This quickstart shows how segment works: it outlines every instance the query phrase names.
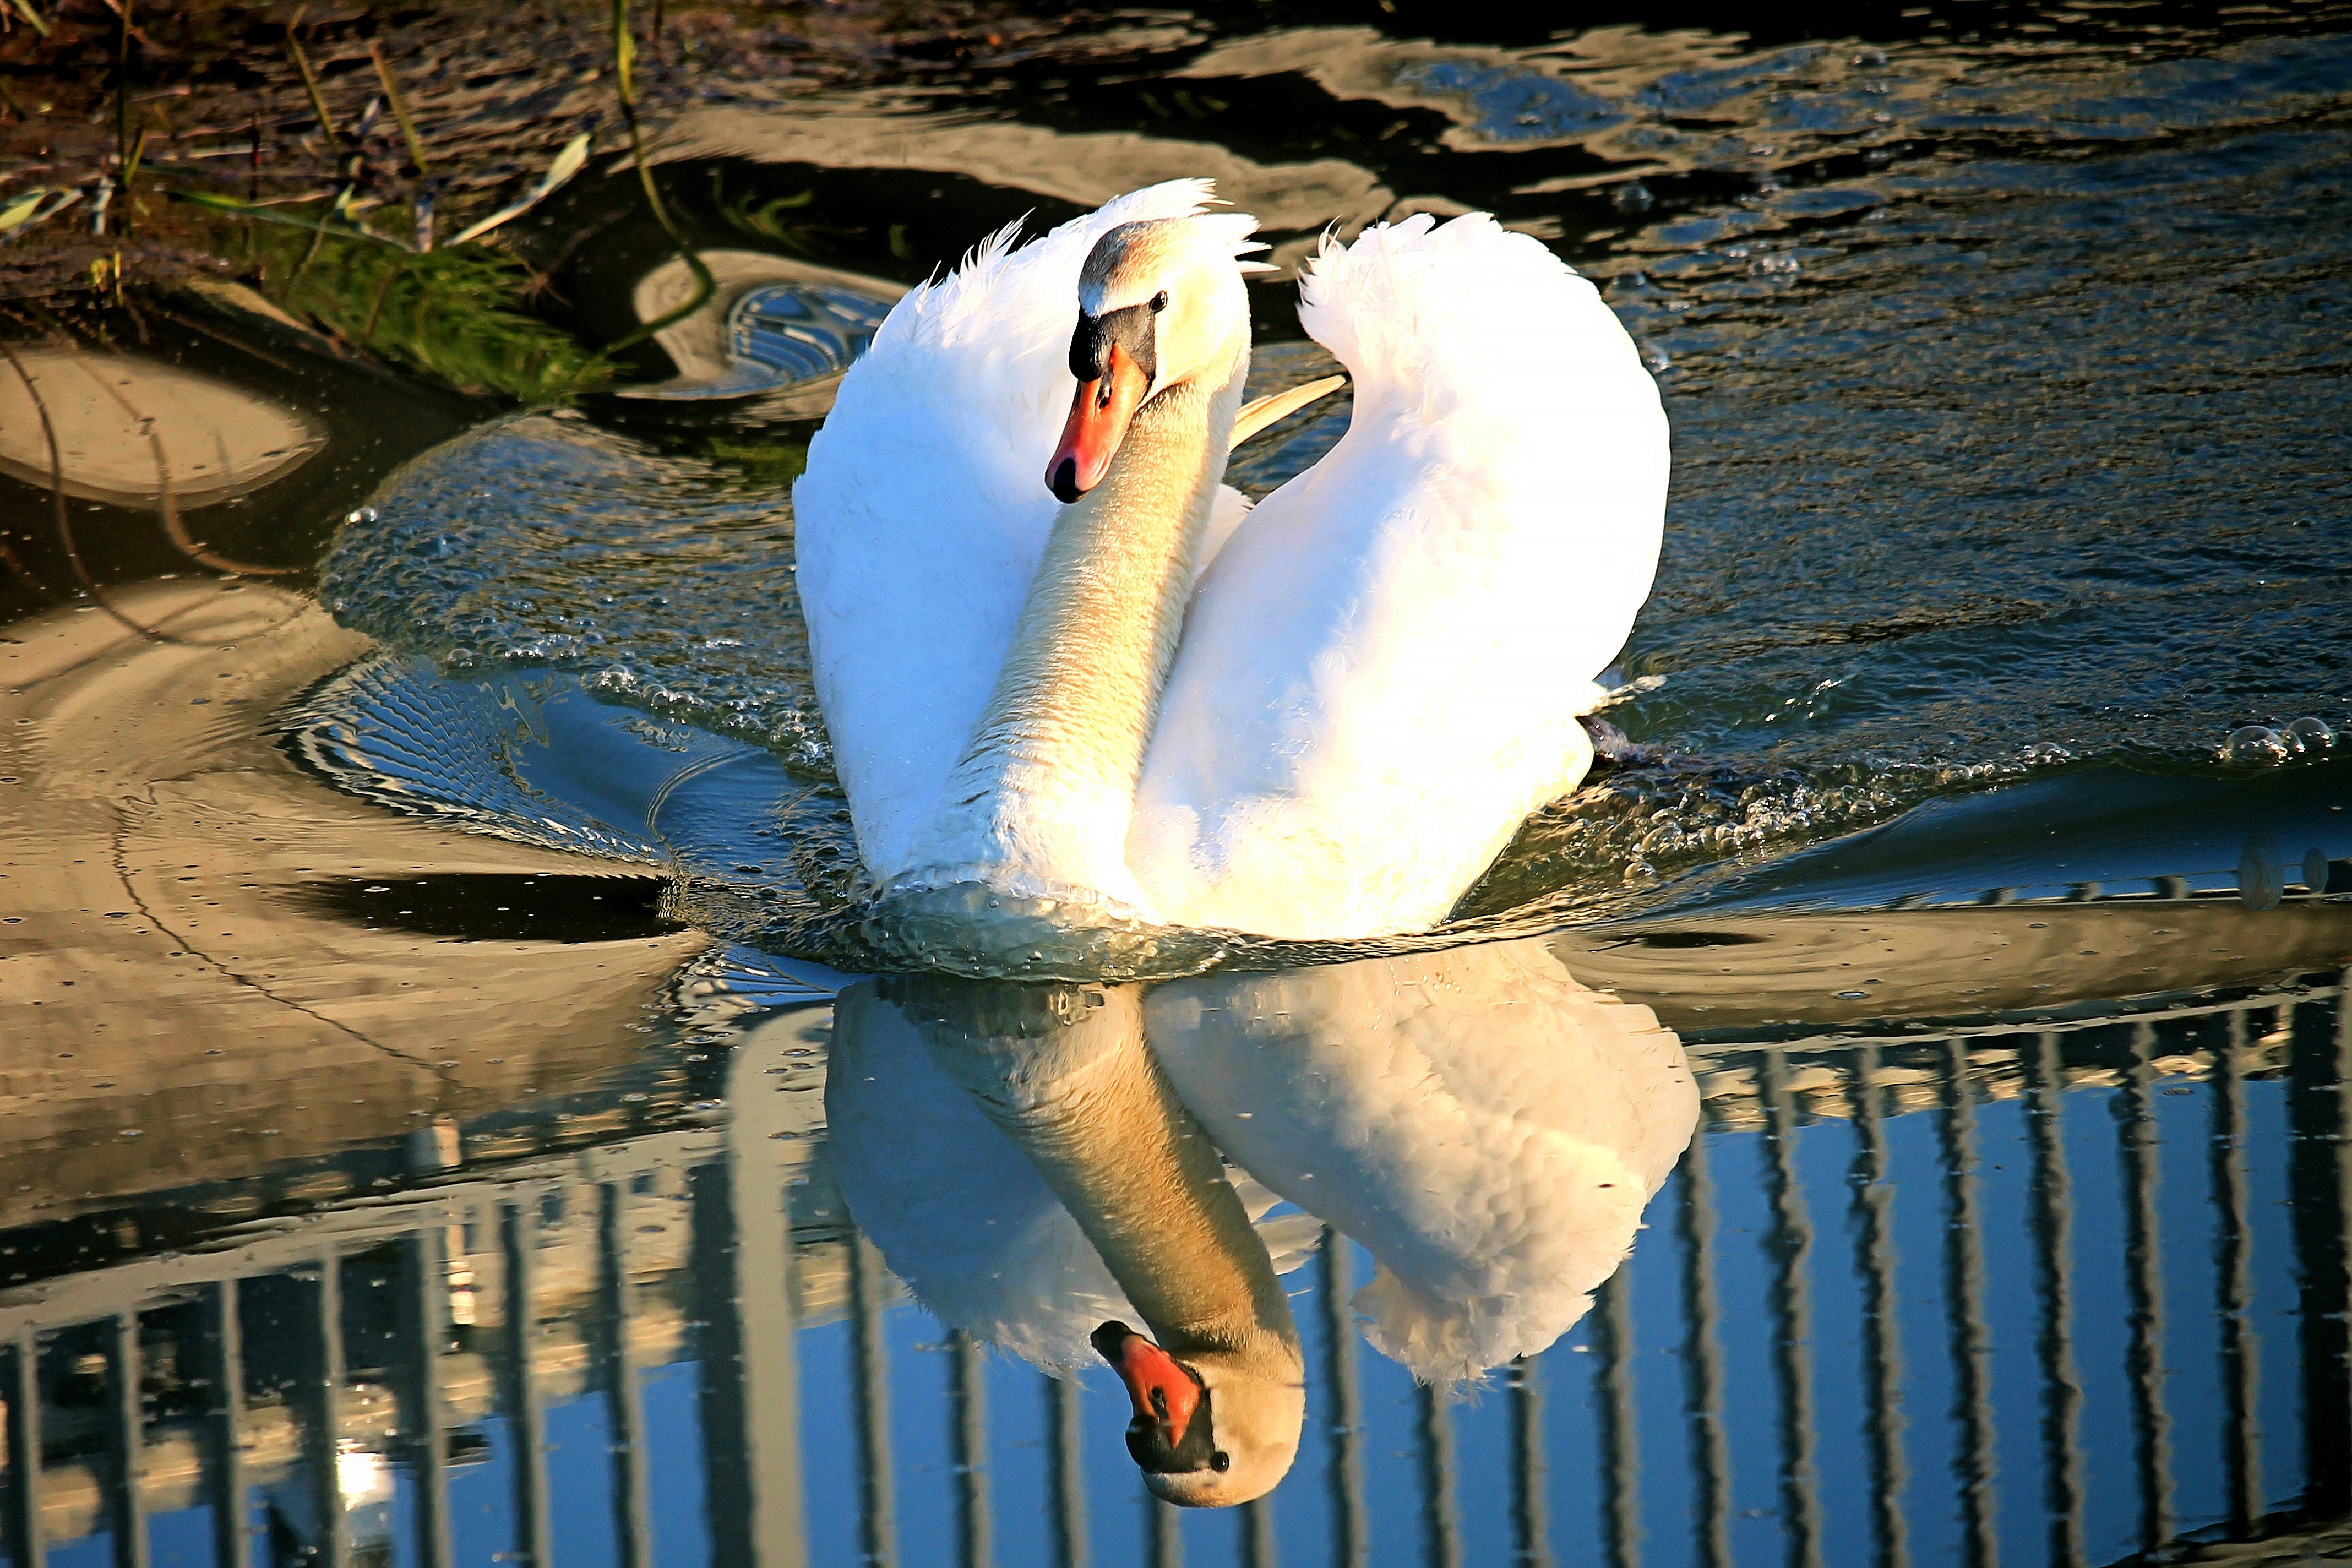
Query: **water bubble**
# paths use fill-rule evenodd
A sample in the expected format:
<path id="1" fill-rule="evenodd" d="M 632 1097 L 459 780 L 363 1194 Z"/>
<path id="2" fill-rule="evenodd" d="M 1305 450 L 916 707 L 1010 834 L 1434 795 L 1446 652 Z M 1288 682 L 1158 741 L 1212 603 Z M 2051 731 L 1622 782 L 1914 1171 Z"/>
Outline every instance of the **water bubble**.
<path id="1" fill-rule="evenodd" d="M 2329 749 L 2336 737 L 2330 726 L 2321 720 L 2307 716 L 2294 721 L 2284 727 L 2281 739 L 2290 748 L 2298 751 L 2316 751 Z"/>
<path id="2" fill-rule="evenodd" d="M 2247 725 L 2231 731 L 2224 741 L 2221 750 L 2224 760 L 2242 764 L 2260 765 L 2284 761 L 2289 754 L 2287 743 L 2272 729 L 2260 725 Z"/>

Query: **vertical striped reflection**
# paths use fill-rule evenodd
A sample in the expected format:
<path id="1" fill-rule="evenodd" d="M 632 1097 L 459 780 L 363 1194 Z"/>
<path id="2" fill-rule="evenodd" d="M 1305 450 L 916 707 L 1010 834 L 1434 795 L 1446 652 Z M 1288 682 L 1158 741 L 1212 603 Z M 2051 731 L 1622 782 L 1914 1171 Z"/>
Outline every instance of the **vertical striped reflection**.
<path id="1" fill-rule="evenodd" d="M 1261 1497 L 1242 1505 L 1240 1509 L 1241 1560 L 1244 1568 L 1278 1568 L 1278 1554 L 1272 1497 Z"/>
<path id="2" fill-rule="evenodd" d="M 987 1568 L 992 1557 L 986 1458 L 985 1354 L 983 1346 L 959 1328 L 950 1334 L 949 1348 L 951 1364 L 952 1458 L 957 1480 L 957 1520 L 961 1568 Z"/>
<path id="3" fill-rule="evenodd" d="M 1546 1487 L 1547 1469 L 1542 1430 L 1542 1398 L 1538 1363 L 1523 1357 L 1511 1363 L 1507 1377 L 1511 1443 L 1514 1563 L 1524 1568 L 1549 1568 L 1550 1561 Z"/>
<path id="4" fill-rule="evenodd" d="M 452 1556 L 447 1502 L 447 1442 L 440 1391 L 440 1363 L 446 1339 L 446 1304 L 449 1287 L 446 1229 L 430 1223 L 408 1233 L 400 1243 L 404 1343 L 395 1364 L 406 1363 L 399 1395 L 402 1419 L 415 1469 L 415 1529 L 423 1568 L 448 1568 Z"/>
<path id="5" fill-rule="evenodd" d="M 1454 1449 L 1451 1414 L 1442 1393 L 1426 1384 L 1416 1385 L 1418 1456 L 1420 1467 L 1424 1568 L 1462 1568 L 1462 1553 L 1454 1479 Z M 1248 1568 L 1272 1568 L 1270 1558 L 1263 1564 L 1253 1559 Z"/>
<path id="6" fill-rule="evenodd" d="M 2032 1339 L 2037 1431 L 2011 1433 L 2012 1568 L 2090 1559 L 2090 1486 L 2108 1487 L 2097 1518 L 2111 1521 L 2128 1477 L 2137 1513 L 2111 1543 L 2101 1523 L 2102 1556 L 2205 1548 L 2260 1532 L 2266 1505 L 2294 1509 L 2296 1500 L 2265 1492 L 2307 1473 L 2303 1501 L 2322 1526 L 2352 1506 L 2352 1377 L 2346 1365 L 2347 1228 L 2352 1223 L 2352 1019 L 2273 993 L 2239 1010 L 2199 1001 L 2153 1026 L 2096 1025 L 2099 1033 L 1886 1041 L 1882 1052 L 1859 1045 L 1839 1095 L 1855 1140 L 1837 1211 L 1822 1224 L 1850 1225 L 1856 1268 L 1813 1279 L 1809 1200 L 1798 1174 L 1830 1179 L 1824 1164 L 1798 1156 L 1809 1081 L 1826 1076 L 1791 1051 L 1759 1051 L 1758 1165 L 1713 1184 L 1713 1161 L 1747 1135 L 1717 1134 L 1693 1142 L 1680 1158 L 1674 1287 L 1681 1321 L 1663 1302 L 1638 1339 L 1631 1274 L 1622 1272 L 1594 1293 L 1590 1439 L 1569 1436 L 1577 1409 L 1545 1410 L 1539 1362 L 1504 1371 L 1498 1426 L 1474 1428 L 1434 1389 L 1419 1388 L 1389 1457 L 1364 1418 L 1373 1369 L 1360 1364 L 1348 1300 L 1358 1249 L 1328 1234 L 1316 1268 L 1318 1304 L 1300 1300 L 1328 1462 L 1305 1464 L 1290 1485 L 1331 1498 L 1331 1528 L 1318 1523 L 1286 1554 L 1302 1567 L 1338 1560 L 1461 1568 L 1488 1526 L 1510 1543 L 1494 1563 L 1594 1563 L 1597 1568 L 1690 1557 L 1695 1568 L 1731 1568 L 1734 1444 L 1778 1445 L 1773 1508 L 1797 1568 L 1830 1555 L 1896 1568 L 1946 1527 L 1906 1464 L 1928 1441 L 1897 1419 L 1908 1358 L 1943 1351 L 1921 1337 L 1948 1335 L 1957 1568 L 2000 1568 L 1988 1275 L 2013 1243 L 2018 1278 L 1996 1277 L 2015 1296 L 2021 1358 Z M 70 1289 L 21 1291 L 0 1344 L 0 1413 L 7 1425 L 1 1553 L 14 1568 L 152 1557 L 160 1565 L 174 1547 L 217 1568 L 298 1563 L 353 1568 L 383 1555 L 382 1542 L 362 1546 L 341 1520 L 338 1444 L 348 1465 L 352 1439 L 373 1452 L 394 1424 L 370 1392 L 387 1383 L 396 1396 L 403 1508 L 398 1558 L 407 1568 L 432 1568 L 454 1556 L 439 1538 L 451 1523 L 440 1491 L 444 1442 L 493 1408 L 509 1421 L 517 1560 L 549 1568 L 555 1501 L 574 1509 L 617 1506 L 625 1529 L 613 1559 L 648 1567 L 647 1470 L 658 1480 L 662 1457 L 648 1449 L 636 1363 L 687 1345 L 709 1363 L 698 1374 L 708 1477 L 728 1473 L 720 1459 L 751 1419 L 744 1412 L 792 1412 L 792 1394 L 753 1398 L 750 1336 L 791 1324 L 791 1301 L 755 1308 L 754 1283 L 786 1289 L 780 1205 L 772 1238 L 755 1256 L 749 1225 L 721 1216 L 776 1203 L 775 1189 L 697 1164 L 687 1173 L 694 1226 L 684 1261 L 656 1259 L 636 1225 L 652 1173 L 627 1163 L 634 1151 L 601 1151 L 572 1229 L 539 1202 L 556 1169 L 538 1163 L 498 1188 L 468 1188 L 322 1212 L 314 1229 L 238 1232 L 236 1252 L 111 1264 Z M 985 1384 L 1026 1405 L 1031 1384 L 985 1369 L 981 1346 L 959 1333 L 924 1375 L 922 1421 L 945 1423 L 951 1472 L 896 1476 L 883 1308 L 897 1290 L 869 1243 L 847 1254 L 849 1317 L 837 1342 L 855 1358 L 852 1408 L 826 1436 L 856 1452 L 859 1491 L 842 1489 L 826 1505 L 846 1517 L 863 1504 L 865 1562 L 893 1563 L 896 1479 L 931 1488 L 940 1524 L 922 1550 L 946 1565 L 988 1563 L 1024 1550 L 1058 1568 L 1089 1568 L 1079 1393 L 1073 1384 L 1041 1384 L 1048 1440 L 1044 1484 L 1048 1516 L 1033 1524 L 1019 1511 L 997 1518 Z M 2210 1284 L 2186 1231 L 2165 1256 L 2161 1203 L 2189 1196 L 2165 1187 L 2164 1134 L 2156 1116 L 2168 1051 L 2192 1050 L 2211 1063 L 2200 1164 L 2170 1173 L 2209 1185 L 2213 1216 Z M 1931 1059 L 1938 1064 L 1940 1104 L 1916 1131 L 1939 1142 L 1937 1257 L 1893 1184 L 1908 1093 L 1884 1081 Z M 570 1496 L 545 1456 L 542 1399 L 611 1398 L 613 1457 Z M 462 1249 L 443 1204 L 476 1193 L 476 1217 L 495 1222 L 499 1309 L 483 1318 L 479 1340 L 459 1346 Z M 1189 1524 L 1198 1559 L 1276 1568 L 1276 1504 L 1251 1505 Z M 1549 1444 L 1563 1465 L 1598 1467 L 1596 1551 L 1549 1542 Z M 2124 1266 L 2111 1282 L 2097 1254 L 2074 1274 L 2071 1161 L 2093 1139 L 2085 1188 L 2120 1175 L 2113 1235 L 2092 1215 L 2102 1247 Z M 733 1491 L 713 1480 L 713 1568 L 789 1562 L 760 1544 L 780 1539 L 744 1529 L 726 1536 L 721 1507 L 740 1509 L 771 1495 L 740 1455 Z M 1853 1383 L 1862 1408 L 1850 1434 L 1820 1436 L 1848 1406 L 1811 1385 L 1809 1336 L 1832 1302 L 1853 1302 L 1854 1355 L 1839 1334 L 1826 1377 Z M 2186 1315 L 2215 1314 L 2219 1376 L 2209 1412 L 2163 1369 Z M 2268 1090 L 2254 1087 L 2283 1066 L 2292 1212 L 2256 1206 Z M 1118 1560 L 1173 1563 L 1181 1556 L 1178 1513 L 1112 1503 Z M 2015 1054 L 2025 1093 L 2015 1159 L 1990 1144 L 1977 1102 Z M 1735 1328 L 1769 1331 L 1773 1410 L 1736 1401 L 1742 1367 L 1731 1359 Z M 1725 1253 L 1731 1194 L 1756 1184 L 1760 1271 Z M 2187 1512 L 2203 1481 L 2188 1449 L 2192 1415 L 2217 1426 L 2210 1521 Z M 1687 1517 L 1648 1516 L 1643 1478 L 1685 1468 L 1691 1479 Z M 2095 1405 L 2079 1384 L 2119 1305 L 2128 1311 Z M 1673 1394 L 1637 1388 L 1638 1362 L 1671 1343 L 1682 1363 Z M 2117 1087 L 2069 1101 L 2068 1080 L 2094 1053 L 2123 1069 Z M 1987 1241 L 1992 1184 L 2010 1184 L 2028 1228 Z M 1897 1298 L 1937 1268 L 1941 1302 L 1917 1301 L 1918 1321 L 1898 1331 Z M 1681 1432 L 1654 1434 L 1636 1448 L 1638 1394 L 1658 1418 L 1677 1400 Z M 2295 1406 L 2299 1426 L 2257 1426 L 2258 1396 Z M 1105 1498 L 1132 1497 L 1119 1475 L 1098 1474 Z M 1922 1537 L 1906 1538 L 1906 1501 L 1922 1505 Z M 268 1542 L 246 1527 L 277 1504 Z M 43 1542 L 41 1500 L 47 1487 L 47 1531 L 80 1539 Z M 2076 1343 L 2072 1310 L 2079 1293 L 2086 1331 Z M 41 1465 L 44 1402 L 54 1458 Z M 568 1325 L 585 1331 L 582 1356 L 572 1355 Z M 1410 1489 L 1422 1506 L 1416 1520 L 1399 1515 Z M 209 1521 L 164 1510 L 209 1505 Z M 2046 1487 L 2047 1519 L 2026 1487 Z"/>
<path id="7" fill-rule="evenodd" d="M 342 1260 L 340 1249 L 330 1244 L 320 1259 L 313 1326 L 314 1376 L 307 1436 L 310 1451 L 308 1457 L 321 1536 L 316 1554 L 322 1568 L 348 1568 L 351 1554 L 348 1523 L 344 1516 L 338 1460 L 346 1369 L 342 1297 Z"/>
<path id="8" fill-rule="evenodd" d="M 801 1464 L 797 1326 L 783 1193 L 763 1120 L 745 1115 L 730 1122 L 726 1157 L 687 1171 L 698 1411 L 711 1563 L 734 1568 L 803 1568 L 807 1555 Z"/>
<path id="9" fill-rule="evenodd" d="M 2345 1100 L 2352 1087 L 2352 1007 L 2339 1007 L 2332 1041 L 2313 1026 L 2320 1019 L 2305 1015 L 2303 1027 L 2294 1027 L 2294 1008 L 2278 1008 L 2277 1028 L 2293 1030 L 2288 1056 L 2289 1114 L 2293 1136 L 2289 1162 L 2299 1293 L 2305 1486 L 2302 1507 L 2307 1515 L 2327 1519 L 2352 1509 L 2352 1367 L 2347 1367 L 2347 1313 L 2352 1303 L 2347 1277 L 2347 1221 L 2352 1221 L 2352 1145 L 2343 1142 L 2352 1124 Z"/>
<path id="10" fill-rule="evenodd" d="M 604 1368 L 615 1468 L 613 1503 L 622 1568 L 652 1568 L 650 1500 L 642 1395 L 633 1341 L 633 1306 L 629 1275 L 627 1203 L 624 1182 L 615 1180 L 602 1184 L 599 1232 L 600 1314 L 604 1325 Z"/>
<path id="11" fill-rule="evenodd" d="M 1852 1217 L 1859 1235 L 1863 1297 L 1863 1370 L 1866 1436 L 1872 1475 L 1872 1514 L 1874 1559 L 1880 1568 L 1902 1568 L 1907 1561 L 1906 1524 L 1900 1504 L 1908 1479 L 1903 1439 L 1905 1419 L 1901 1406 L 1903 1367 L 1891 1209 L 1895 1194 L 1884 1123 L 1879 1047 L 1873 1044 L 1859 1050 L 1848 1088 L 1855 1137 L 1855 1155 L 1851 1173 Z"/>
<path id="12" fill-rule="evenodd" d="M 1351 1297 L 1353 1292 L 1348 1240 L 1328 1226 L 1323 1230 L 1320 1249 L 1320 1301 L 1325 1312 L 1325 1384 L 1330 1402 L 1328 1472 L 1333 1535 L 1331 1562 L 1339 1568 L 1360 1568 L 1369 1558 L 1367 1511 L 1363 1493 L 1362 1429 Z"/>
<path id="13" fill-rule="evenodd" d="M 2230 1537 L 2247 1540 L 2263 1507 L 2256 1409 L 2260 1346 L 2251 1318 L 2253 1295 L 2249 1177 L 2246 1165 L 2248 1042 L 2247 1014 L 2239 1008 L 2227 1014 L 2225 1037 L 2210 1079 L 2209 1179 L 2217 1227 L 2213 1248 L 2216 1269 L 2215 1305 L 2220 1326 L 2221 1382 L 2225 1413 L 2222 1446 Z"/>
<path id="14" fill-rule="evenodd" d="M 539 1321 L 535 1304 L 537 1259 L 530 1216 L 537 1205 L 526 1198 L 499 1205 L 500 1240 L 503 1256 L 505 1353 L 501 1401 L 508 1417 L 512 1452 L 513 1510 L 518 1556 L 535 1568 L 553 1568 L 546 1451 L 545 1413 L 540 1388 L 538 1361 Z"/>
<path id="15" fill-rule="evenodd" d="M 1990 1397 L 1990 1337 L 1984 1315 L 1985 1273 L 1978 1196 L 1979 1158 L 1973 1101 L 1965 1044 L 1952 1037 L 1946 1044 L 1938 1134 L 1944 1203 L 1944 1300 L 1953 1384 L 1950 1415 L 1959 1432 L 1953 1463 L 1958 1486 L 1965 1568 L 1997 1568 L 1995 1432 Z"/>
<path id="16" fill-rule="evenodd" d="M 2026 1050 L 2026 1115 L 2032 1151 L 2032 1218 L 2034 1286 L 2039 1304 L 2037 1348 L 2042 1390 L 2042 1432 L 2050 1563 L 2060 1568 L 2084 1563 L 2083 1457 L 2078 1437 L 2082 1393 L 2074 1357 L 2071 1315 L 2071 1181 L 2063 1146 L 2063 1086 L 2058 1034 L 2045 1031 Z"/>
<path id="17" fill-rule="evenodd" d="M 2136 1466 L 2140 1500 L 2139 1531 L 2143 1550 L 2153 1550 L 2172 1534 L 2169 1423 L 2163 1401 L 2164 1309 L 2159 1254 L 2158 1201 L 2161 1174 L 2153 1095 L 2156 1034 L 2153 1024 L 2143 1022 L 2132 1026 L 2129 1065 L 2122 1091 L 2111 1101 L 2116 1121 L 2126 1225 L 2126 1282 L 2131 1337 L 2126 1361 L 2131 1384 Z"/>
<path id="18" fill-rule="evenodd" d="M 1704 1128 L 1694 1135 L 1680 1162 L 1681 1191 L 1677 1230 L 1681 1247 L 1681 1282 L 1685 1332 L 1683 1362 L 1690 1463 L 1695 1475 L 1697 1507 L 1694 1522 L 1698 1568 L 1731 1568 L 1729 1444 L 1723 1418 L 1724 1365 L 1718 1329 L 1719 1307 L 1714 1272 L 1713 1247 L 1717 1222 Z"/>
<path id="19" fill-rule="evenodd" d="M 1182 1550 L 1180 1508 L 1146 1491 L 1143 1495 L 1145 1516 L 1145 1561 L 1150 1568 L 1182 1568 Z"/>
<path id="20" fill-rule="evenodd" d="M 238 1281 L 234 1277 L 219 1281 L 210 1289 L 210 1331 L 215 1406 L 212 1426 L 211 1498 L 216 1564 L 221 1568 L 247 1568 L 247 1484 L 245 1459 L 245 1361 Z"/>
<path id="21" fill-rule="evenodd" d="M 861 1232 L 850 1237 L 849 1255 L 856 1403 L 856 1430 L 861 1487 L 861 1543 L 864 1562 L 877 1568 L 895 1568 L 897 1562 L 894 1475 L 888 1420 L 888 1378 L 885 1343 L 883 1269 L 879 1253 Z"/>
<path id="22" fill-rule="evenodd" d="M 20 1329 L 10 1351 L 5 1395 L 10 1484 L 7 1545 L 15 1568 L 43 1568 L 47 1556 L 40 1519 L 43 1470 L 42 1413 L 38 1331 L 28 1323 Z"/>
<path id="23" fill-rule="evenodd" d="M 2332 1411 L 2336 1417 L 2333 1436 L 2338 1456 L 2331 1500 L 2339 1513 L 2352 1505 L 2352 1342 L 2347 1342 L 2347 1330 L 2352 1330 L 2352 967 L 2341 973 L 2332 1048 L 2326 1052 L 2332 1085 L 2331 1135 L 2319 1151 L 2333 1161 L 2332 1205 L 2320 1205 L 2333 1222 L 2333 1266 L 2327 1276 L 2332 1303 L 2323 1323 L 2330 1354 Z M 2309 1008 L 2293 1009 L 2314 1025 L 2319 1021 Z M 2322 1046 L 2315 1029 L 2307 1031 L 2313 1047 Z M 2282 1007 L 2283 1024 L 2291 1011 Z"/>
<path id="24" fill-rule="evenodd" d="M 114 1559 L 117 1568 L 148 1568 L 150 1550 L 141 1493 L 144 1455 L 142 1376 L 138 1313 L 135 1308 L 117 1313 L 110 1326 L 108 1374 L 110 1395 L 110 1441 L 115 1470 L 112 1506 Z"/>
<path id="25" fill-rule="evenodd" d="M 1090 1556 L 1082 1457 L 1081 1390 L 1076 1379 L 1054 1377 L 1044 1380 L 1047 1411 L 1050 1503 L 1049 1517 L 1055 1568 L 1089 1568 Z"/>
<path id="26" fill-rule="evenodd" d="M 1775 1047 L 1762 1051 L 1759 1079 L 1768 1123 L 1763 1138 L 1766 1184 L 1771 1215 L 1766 1247 L 1774 1271 L 1769 1303 L 1773 1321 L 1774 1363 L 1780 1394 L 1780 1489 L 1789 1568 L 1822 1568 L 1822 1525 L 1814 1456 L 1815 1419 L 1811 1395 L 1810 1346 L 1811 1320 L 1809 1270 L 1812 1233 L 1794 1165 L 1796 1115 L 1783 1050 Z"/>

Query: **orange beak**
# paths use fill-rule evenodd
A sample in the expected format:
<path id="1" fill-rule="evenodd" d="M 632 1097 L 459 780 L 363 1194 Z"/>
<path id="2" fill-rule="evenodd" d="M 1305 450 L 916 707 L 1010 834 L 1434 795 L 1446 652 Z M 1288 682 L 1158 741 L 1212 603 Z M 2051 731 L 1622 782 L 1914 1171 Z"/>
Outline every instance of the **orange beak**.
<path id="1" fill-rule="evenodd" d="M 1201 1400 L 1200 1387 L 1180 1363 L 1151 1341 L 1115 1322 L 1097 1331 L 1094 1339 L 1097 1348 L 1112 1364 L 1130 1395 L 1136 1420 L 1163 1427 L 1169 1447 L 1180 1445 Z"/>
<path id="2" fill-rule="evenodd" d="M 1135 360 L 1119 343 L 1109 344 L 1102 377 L 1078 384 L 1066 426 L 1045 472 L 1047 486 L 1064 504 L 1073 502 L 1101 481 L 1122 441 L 1134 414 L 1149 390 L 1149 378 Z"/>

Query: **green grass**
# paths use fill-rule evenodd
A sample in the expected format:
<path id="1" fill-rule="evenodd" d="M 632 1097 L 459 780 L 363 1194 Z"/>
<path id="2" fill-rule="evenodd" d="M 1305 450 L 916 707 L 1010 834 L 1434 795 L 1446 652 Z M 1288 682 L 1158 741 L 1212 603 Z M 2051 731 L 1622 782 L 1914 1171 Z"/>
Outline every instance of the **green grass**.
<path id="1" fill-rule="evenodd" d="M 572 335 L 530 314 L 521 304 L 535 281 L 520 260 L 478 245 L 415 255 L 362 238 L 255 227 L 253 237 L 262 269 L 262 291 L 281 307 L 397 363 L 463 392 L 534 404 L 566 401 L 611 381 L 616 369 L 604 356 L 583 346 Z"/>
<path id="2" fill-rule="evenodd" d="M 785 492 L 806 468 L 808 438 L 804 434 L 797 439 L 744 440 L 715 436 L 703 444 L 698 454 L 712 464 L 727 470 L 747 487 L 762 491 Z"/>

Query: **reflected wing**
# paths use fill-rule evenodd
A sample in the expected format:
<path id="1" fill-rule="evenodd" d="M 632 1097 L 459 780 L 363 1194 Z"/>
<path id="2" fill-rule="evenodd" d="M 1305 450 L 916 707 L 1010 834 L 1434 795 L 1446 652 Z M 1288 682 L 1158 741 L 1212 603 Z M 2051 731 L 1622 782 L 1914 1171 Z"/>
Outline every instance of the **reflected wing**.
<path id="1" fill-rule="evenodd" d="M 1000 667 L 1057 507 L 1042 479 L 1073 385 L 1066 360 L 1081 267 L 1097 237 L 1119 222 L 1193 215 L 1208 198 L 1208 182 L 1183 179 L 1134 192 L 1016 250 L 1013 226 L 987 239 L 954 274 L 907 294 L 847 375 L 795 489 L 799 586 L 809 626 L 815 683 L 867 868 L 885 878 L 899 868 L 908 837 L 969 738 Z"/>
<path id="2" fill-rule="evenodd" d="M 1156 987 L 1144 1004 L 1147 1037 L 1182 1100 L 1224 1152 L 1267 1186 L 1366 1246 L 1381 1267 L 1352 1303 L 1375 1344 L 1427 1381 L 1455 1381 L 1545 1348 L 1578 1320 L 1632 1246 L 1644 1205 L 1669 1174 L 1698 1121 L 1699 1097 L 1678 1040 L 1649 1010 L 1581 987 L 1542 944 L 1528 940 L 1266 974 L 1212 974 Z"/>
<path id="3" fill-rule="evenodd" d="M 1169 919 L 1299 938 L 1368 935 L 1434 924 L 1531 811 L 1575 783 L 1591 754 L 1576 719 L 1647 594 L 1658 550 L 1667 467 L 1666 420 L 1634 346 L 1593 289 L 1533 240 L 1474 216 L 1434 227 L 1425 216 L 1371 229 L 1345 249 L 1327 247 L 1303 288 L 1302 321 L 1349 370 L 1356 387 L 1349 432 L 1317 465 L 1260 502 L 1202 575 L 1157 722 L 1129 844 L 1130 864 Z"/>

